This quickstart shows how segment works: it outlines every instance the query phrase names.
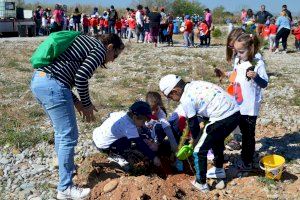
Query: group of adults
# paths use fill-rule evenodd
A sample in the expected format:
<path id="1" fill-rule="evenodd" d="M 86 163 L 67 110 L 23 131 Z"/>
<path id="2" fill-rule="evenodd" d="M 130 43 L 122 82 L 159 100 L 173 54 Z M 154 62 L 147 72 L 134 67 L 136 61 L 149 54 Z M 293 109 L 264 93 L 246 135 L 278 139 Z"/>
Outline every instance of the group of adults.
<path id="1" fill-rule="evenodd" d="M 279 45 L 279 41 L 282 40 L 283 51 L 287 49 L 287 40 L 289 35 L 291 31 L 291 28 L 293 24 L 293 20 L 291 12 L 288 10 L 287 5 L 283 5 L 279 17 L 275 18 L 270 12 L 266 11 L 266 7 L 265 5 L 261 5 L 259 10 L 255 15 L 252 10 L 253 9 L 247 9 L 249 10 L 242 9 L 241 14 L 241 20 L 243 24 L 244 27 L 248 27 L 250 30 L 255 31 L 257 35 L 261 35 L 262 32 L 264 27 L 265 27 L 266 23 L 270 24 L 270 20 L 274 19 L 278 28 L 275 40 L 275 48 L 278 49 Z"/>

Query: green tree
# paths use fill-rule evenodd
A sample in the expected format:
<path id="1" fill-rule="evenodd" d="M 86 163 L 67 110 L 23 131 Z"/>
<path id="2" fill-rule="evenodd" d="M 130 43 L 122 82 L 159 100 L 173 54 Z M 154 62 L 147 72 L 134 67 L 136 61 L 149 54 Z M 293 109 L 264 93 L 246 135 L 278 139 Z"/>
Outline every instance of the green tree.
<path id="1" fill-rule="evenodd" d="M 225 10 L 224 6 L 221 6 L 214 8 L 212 12 L 213 18 L 213 22 L 219 24 L 225 23 L 225 20 L 228 19 L 232 19 L 234 18 L 234 14 Z"/>
<path id="2" fill-rule="evenodd" d="M 175 16 L 179 16 L 189 14 L 189 15 L 196 14 L 202 15 L 204 9 L 204 5 L 203 7 L 202 4 L 196 1 L 182 0 L 174 0 L 172 4 L 172 8 L 174 15 Z"/>

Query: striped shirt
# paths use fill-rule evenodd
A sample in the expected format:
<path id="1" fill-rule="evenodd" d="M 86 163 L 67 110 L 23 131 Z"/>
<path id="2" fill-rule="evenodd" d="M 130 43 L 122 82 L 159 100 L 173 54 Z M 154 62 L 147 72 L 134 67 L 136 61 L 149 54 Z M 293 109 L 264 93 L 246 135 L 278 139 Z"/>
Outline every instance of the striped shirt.
<path id="1" fill-rule="evenodd" d="M 49 65 L 42 68 L 44 72 L 52 74 L 55 78 L 67 86 L 71 89 L 75 86 L 79 95 L 81 101 L 84 107 L 88 107 L 92 105 L 89 94 L 89 85 L 88 81 L 92 76 L 96 68 L 104 64 L 106 56 L 107 49 L 102 43 L 102 42 L 95 38 L 83 35 L 79 35 L 63 54 L 62 53 L 59 57 L 55 59 L 53 63 Z M 78 101 L 77 97 L 72 93 L 74 102 Z"/>

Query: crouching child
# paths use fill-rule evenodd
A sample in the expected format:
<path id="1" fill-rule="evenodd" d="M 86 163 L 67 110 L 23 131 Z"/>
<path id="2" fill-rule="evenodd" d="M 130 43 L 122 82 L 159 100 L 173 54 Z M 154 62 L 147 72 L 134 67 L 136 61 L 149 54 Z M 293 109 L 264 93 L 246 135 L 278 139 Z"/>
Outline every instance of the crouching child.
<path id="1" fill-rule="evenodd" d="M 128 167 L 128 163 L 126 160 L 126 151 L 132 149 L 134 143 L 134 149 L 140 151 L 143 155 L 147 157 L 152 161 L 155 166 L 161 166 L 160 160 L 150 148 L 139 135 L 139 129 L 144 126 L 145 122 L 150 120 L 151 114 L 151 109 L 148 103 L 142 101 L 138 101 L 131 105 L 127 113 L 123 111 L 119 112 L 114 112 L 110 114 L 109 118 L 104 121 L 101 126 L 96 128 L 93 132 L 93 140 L 95 145 L 101 152 L 105 152 L 109 154 L 109 159 L 114 161 L 118 163 L 121 167 Z"/>

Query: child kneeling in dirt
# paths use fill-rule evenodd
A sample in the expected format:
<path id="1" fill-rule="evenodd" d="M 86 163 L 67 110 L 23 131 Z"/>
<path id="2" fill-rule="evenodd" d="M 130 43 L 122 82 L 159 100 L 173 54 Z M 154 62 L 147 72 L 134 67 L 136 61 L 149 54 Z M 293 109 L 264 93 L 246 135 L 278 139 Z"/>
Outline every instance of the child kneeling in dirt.
<path id="1" fill-rule="evenodd" d="M 101 126 L 96 128 L 93 132 L 93 140 L 96 146 L 100 151 L 115 154 L 109 156 L 109 160 L 117 162 L 121 167 L 128 167 L 128 162 L 124 159 L 128 156 L 127 154 L 128 150 L 132 149 L 133 147 L 151 160 L 156 167 L 161 165 L 160 159 L 156 156 L 154 151 L 146 144 L 139 134 L 139 129 L 144 126 L 145 122 L 150 120 L 151 114 L 151 109 L 148 103 L 142 101 L 138 101 L 131 105 L 128 112 L 114 112 L 110 114 L 109 118 L 104 121 Z"/>
<path id="2" fill-rule="evenodd" d="M 196 172 L 196 180 L 192 182 L 193 186 L 203 192 L 209 191 L 209 187 L 206 182 L 206 178 L 226 178 L 225 170 L 223 169 L 224 155 L 224 139 L 239 125 L 240 114 L 238 106 L 234 99 L 221 88 L 214 84 L 203 81 L 194 81 L 187 83 L 181 79 L 182 78 L 173 74 L 170 74 L 165 76 L 160 80 L 159 87 L 166 97 L 181 103 L 182 106 L 188 120 L 188 124 L 192 135 L 192 142 L 194 149 L 194 161 Z M 215 158 L 215 167 L 214 167 L 207 171 L 207 156 L 208 152 L 212 147 Z M 209 119 L 209 123 L 205 125 L 203 134 L 200 133 L 199 121 L 198 120 L 198 115 Z"/>

